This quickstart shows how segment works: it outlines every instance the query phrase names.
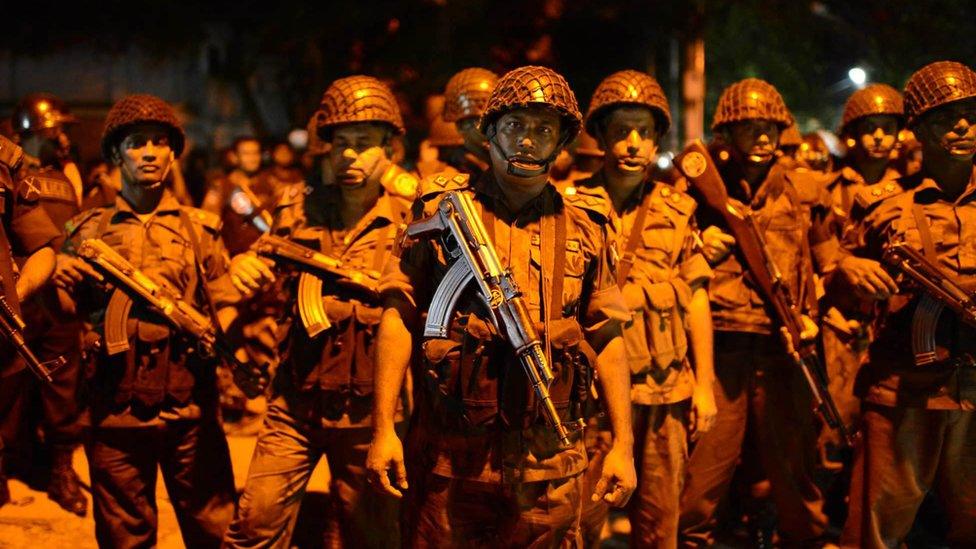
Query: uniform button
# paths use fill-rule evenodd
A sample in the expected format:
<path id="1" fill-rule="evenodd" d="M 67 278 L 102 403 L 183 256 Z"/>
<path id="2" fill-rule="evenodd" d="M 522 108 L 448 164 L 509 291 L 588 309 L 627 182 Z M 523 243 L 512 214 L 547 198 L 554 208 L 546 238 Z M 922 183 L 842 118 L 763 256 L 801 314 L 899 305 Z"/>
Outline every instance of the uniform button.
<path id="1" fill-rule="evenodd" d="M 881 196 L 882 192 L 881 189 L 876 188 L 874 189 L 873 189 L 871 193 L 873 196 L 877 197 Z"/>
<path id="2" fill-rule="evenodd" d="M 890 183 L 889 183 L 885 185 L 884 190 L 889 193 L 894 191 L 896 189 L 895 188 L 894 184 Z"/>
<path id="3" fill-rule="evenodd" d="M 676 203 L 680 202 L 680 195 L 676 193 L 671 196 L 672 202 Z"/>
<path id="4" fill-rule="evenodd" d="M 668 188 L 666 187 L 661 189 L 661 194 L 663 197 L 667 197 L 671 194 L 671 190 Z"/>

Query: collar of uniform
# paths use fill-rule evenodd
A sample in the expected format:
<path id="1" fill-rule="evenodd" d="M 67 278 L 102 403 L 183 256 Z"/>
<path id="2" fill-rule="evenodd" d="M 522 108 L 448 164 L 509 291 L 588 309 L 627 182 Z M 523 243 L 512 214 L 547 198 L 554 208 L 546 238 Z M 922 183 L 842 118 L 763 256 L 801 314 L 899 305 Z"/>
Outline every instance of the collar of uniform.
<path id="1" fill-rule="evenodd" d="M 542 216 L 544 212 L 547 194 L 553 198 L 553 204 L 557 209 L 562 207 L 562 197 L 551 180 L 548 180 L 540 193 L 527 202 L 519 212 L 512 212 L 507 205 L 503 190 L 489 169 L 481 175 L 472 185 L 476 193 L 488 198 L 493 211 L 500 219 L 510 221 L 527 216 L 531 219 L 536 219 Z"/>
<path id="2" fill-rule="evenodd" d="M 833 184 L 840 183 L 844 185 L 860 184 L 867 185 L 868 183 L 864 181 L 863 176 L 851 166 L 846 165 L 839 171 L 839 177 L 835 178 Z M 887 181 L 891 181 L 899 179 L 901 175 L 895 168 L 888 166 L 878 182 Z"/>
<path id="3" fill-rule="evenodd" d="M 919 176 L 920 182 L 914 187 L 915 191 L 915 196 L 921 199 L 919 203 L 930 203 L 940 198 L 945 199 L 944 192 L 936 181 L 929 177 L 922 176 L 920 171 Z M 976 166 L 971 173 L 969 183 L 964 191 L 954 203 L 958 204 L 971 201 L 976 195 Z"/>
<path id="4" fill-rule="evenodd" d="M 180 210 L 181 205 L 172 193 L 166 188 L 157 206 L 154 211 L 155 214 L 178 214 Z M 116 215 L 128 215 L 134 217 L 138 217 L 132 207 L 120 192 L 116 196 L 115 203 Z"/>

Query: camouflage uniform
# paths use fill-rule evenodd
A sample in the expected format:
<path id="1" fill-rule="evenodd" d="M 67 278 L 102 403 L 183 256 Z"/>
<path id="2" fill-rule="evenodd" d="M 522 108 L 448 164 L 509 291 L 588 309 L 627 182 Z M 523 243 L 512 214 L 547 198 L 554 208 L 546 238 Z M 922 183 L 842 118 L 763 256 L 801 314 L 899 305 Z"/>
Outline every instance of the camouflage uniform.
<path id="1" fill-rule="evenodd" d="M 326 526 L 325 545 L 329 547 L 393 547 L 399 544 L 398 501 L 372 490 L 367 485 L 364 466 L 372 431 L 373 383 L 373 344 L 382 309 L 375 299 L 335 285 L 322 297 L 332 328 L 312 339 L 299 319 L 295 296 L 296 277 L 285 277 L 284 287 L 274 286 L 278 312 L 284 311 L 282 354 L 268 413 L 258 438 L 237 516 L 225 536 L 225 545 L 234 547 L 267 546 L 288 546 L 308 480 L 319 459 L 327 457 L 331 473 L 330 520 Z M 417 186 L 416 178 L 392 164 L 383 195 L 353 227 L 344 227 L 341 219 L 342 197 L 338 184 L 325 185 L 312 202 L 303 182 L 285 188 L 275 210 L 272 232 L 341 260 L 346 269 L 380 272 L 389 259 L 399 230 L 405 225 Z M 323 102 L 323 109 L 338 108 L 340 115 L 324 114 L 331 123 L 383 122 L 399 133 L 402 129 L 398 110 L 374 109 L 374 105 L 397 107 L 391 92 L 372 77 L 356 76 L 338 81 L 325 93 L 328 98 L 343 92 L 348 101 Z M 321 222 L 310 222 L 309 211 L 314 209 Z M 360 96 L 356 90 L 369 90 L 371 95 Z"/>
<path id="2" fill-rule="evenodd" d="M 726 494 L 742 450 L 747 423 L 755 426 L 762 468 L 769 477 L 783 543 L 814 542 L 822 533 L 827 521 L 821 511 L 821 495 L 812 478 L 817 434 L 808 388 L 786 352 L 761 297 L 734 252 L 713 267 L 714 275 L 709 288 L 715 337 L 715 395 L 718 413 L 712 429 L 702 435 L 691 454 L 681 506 L 682 544 L 694 546 L 710 542 L 715 524 L 714 514 L 720 499 Z M 831 264 L 838 246 L 835 237 L 828 232 L 830 197 L 818 180 L 810 180 L 808 173 L 788 172 L 774 162 L 764 182 L 752 190 L 734 160 L 719 167 L 730 196 L 748 205 L 754 214 L 769 250 L 783 276 L 786 287 L 809 315 L 816 311 L 812 274 L 814 263 L 821 268 Z M 726 88 L 720 99 L 712 128 L 747 119 L 768 119 L 784 127 L 792 121 L 777 90 L 764 81 L 749 78 Z M 698 209 L 700 227 L 723 223 L 718 213 L 707 209 Z"/>
<path id="3" fill-rule="evenodd" d="M 536 414 L 525 375 L 508 343 L 495 332 L 480 298 L 466 291 L 459 299 L 445 339 L 426 338 L 422 345 L 418 384 L 425 389 L 417 423 L 430 473 L 419 496 L 417 524 L 406 524 L 404 530 L 413 536 L 407 543 L 414 546 L 564 546 L 577 541 L 583 475 L 587 461 L 583 440 L 574 434 L 572 448 L 561 449 L 551 428 Z M 519 212 L 508 211 L 500 185 L 489 170 L 473 181 L 466 175 L 440 176 L 424 181 L 416 215 L 432 215 L 443 192 L 456 191 L 470 195 L 496 248 L 503 266 L 509 266 L 524 296 L 531 317 L 539 321 L 540 331 L 551 343 L 555 380 L 551 389 L 554 404 L 564 418 L 576 417 L 589 389 L 589 367 L 595 359 L 587 340 L 596 343 L 599 334 L 627 318 L 612 266 L 608 202 L 598 197 L 581 193 L 563 197 L 550 183 Z M 558 111 L 571 138 L 581 123 L 576 101 L 562 77 L 548 69 L 524 66 L 500 78 L 482 121 L 482 130 L 506 109 L 536 103 Z M 390 263 L 387 282 L 403 292 L 390 292 L 388 306 L 423 311 L 429 307 L 433 293 L 450 265 L 439 241 L 415 241 L 403 250 L 400 263 Z M 544 310 L 542 288 L 557 301 L 550 311 Z"/>
<path id="4" fill-rule="evenodd" d="M 157 469 L 161 469 L 167 492 L 174 505 L 186 546 L 215 547 L 233 515 L 235 493 L 228 446 L 218 419 L 214 360 L 202 357 L 190 341 L 170 329 L 154 312 L 134 302 L 126 328 L 131 346 L 126 350 L 110 356 L 103 347 L 89 346 L 91 361 L 86 367 L 91 431 L 86 447 L 92 483 L 97 541 L 104 547 L 141 547 L 155 545 L 157 520 L 156 493 Z M 217 309 L 234 304 L 240 299 L 228 276 L 229 258 L 219 235 L 221 221 L 213 214 L 182 205 L 167 189 L 150 218 L 144 223 L 120 194 L 113 205 L 84 212 L 68 223 L 64 253 L 74 256 L 84 239 L 100 238 L 150 278 L 191 302 L 199 310 L 208 311 L 203 292 L 208 291 Z M 110 110 L 103 135 L 103 150 L 108 154 L 132 124 L 157 124 L 169 129 L 171 149 L 178 155 L 183 146 L 183 132 L 170 106 L 154 96 L 136 95 L 123 98 Z M 85 279 L 73 292 L 80 313 L 93 324 L 88 342 L 104 337 L 104 315 L 111 292 Z M 198 261 L 205 280 L 198 279 Z"/>
<path id="5" fill-rule="evenodd" d="M 952 360 L 974 354 L 974 330 L 955 319 L 949 312 L 943 313 L 936 336 L 936 344 L 947 359 L 917 367 L 909 336 L 917 295 L 910 291 L 891 298 L 877 324 L 877 332 L 855 383 L 856 394 L 864 400 L 862 442 L 857 449 L 850 495 L 850 511 L 841 542 L 844 547 L 886 547 L 902 545 L 926 493 L 931 490 L 940 499 L 948 519 L 948 545 L 965 548 L 976 544 L 976 496 L 971 488 L 976 484 L 976 419 L 972 411 L 976 401 L 976 368 L 964 360 L 961 365 Z M 890 244 L 903 241 L 936 261 L 941 268 L 969 286 L 976 278 L 971 221 L 976 224 L 976 171 L 964 193 L 956 199 L 945 196 L 938 183 L 920 173 L 868 188 L 858 194 L 855 223 L 846 240 L 857 255 L 879 259 Z M 960 63 L 936 62 L 916 71 L 905 88 L 905 109 L 910 128 L 925 113 L 949 103 L 976 97 L 976 72 Z"/>

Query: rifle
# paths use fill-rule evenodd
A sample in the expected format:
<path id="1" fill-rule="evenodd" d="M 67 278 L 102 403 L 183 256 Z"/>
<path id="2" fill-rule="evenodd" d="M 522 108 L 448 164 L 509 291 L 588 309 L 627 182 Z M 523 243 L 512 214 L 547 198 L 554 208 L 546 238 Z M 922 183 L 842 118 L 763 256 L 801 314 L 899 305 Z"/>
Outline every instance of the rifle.
<path id="1" fill-rule="evenodd" d="M 84 241 L 78 251 L 78 255 L 115 286 L 104 317 L 106 351 L 111 355 L 128 350 L 129 344 L 126 326 L 134 298 L 150 307 L 161 316 L 176 330 L 196 340 L 205 354 L 218 356 L 232 368 L 235 381 L 248 397 L 253 398 L 261 394 L 268 382 L 267 367 L 244 362 L 236 358 L 234 351 L 215 325 L 215 320 L 184 301 L 169 290 L 151 279 L 100 239 L 92 238 Z"/>
<path id="2" fill-rule="evenodd" d="M 360 293 L 372 301 L 378 300 L 378 282 L 382 274 L 371 270 L 355 270 L 344 267 L 340 260 L 285 238 L 266 233 L 261 236 L 251 248 L 259 255 L 275 261 L 283 261 L 302 271 L 299 277 L 297 300 L 300 318 L 311 338 L 332 327 L 324 308 L 322 297 L 323 279 L 328 278 L 335 281 L 338 285 L 347 287 Z"/>
<path id="3" fill-rule="evenodd" d="M 912 336 L 912 348 L 916 365 L 922 366 L 931 364 L 940 360 L 935 341 L 935 333 L 940 315 L 947 307 L 955 313 L 961 321 L 976 328 L 976 296 L 961 285 L 958 281 L 905 242 L 897 242 L 883 252 L 883 261 L 907 277 L 923 291 L 914 311 L 911 330 Z"/>
<path id="4" fill-rule="evenodd" d="M 813 341 L 805 341 L 800 337 L 803 330 L 802 317 L 799 308 L 785 285 L 780 272 L 766 246 L 761 232 L 749 207 L 729 197 L 723 181 L 708 151 L 699 139 L 689 145 L 675 160 L 675 164 L 702 196 L 705 203 L 722 217 L 736 241 L 736 251 L 743 265 L 747 267 L 755 283 L 771 311 L 773 317 L 780 325 L 780 333 L 788 353 L 802 373 L 811 393 L 814 411 L 827 426 L 837 430 L 846 444 L 852 447 L 854 438 L 845 425 L 829 392 L 826 374 Z"/>
<path id="5" fill-rule="evenodd" d="M 66 364 L 65 358 L 61 356 L 49 361 L 41 362 L 26 343 L 23 333 L 26 326 L 22 319 L 9 304 L 4 296 L 0 296 L 0 336 L 11 344 L 16 352 L 23 358 L 27 366 L 36 377 L 48 383 L 54 382 L 51 374 Z"/>
<path id="6" fill-rule="evenodd" d="M 436 213 L 427 218 L 411 223 L 406 230 L 406 235 L 413 238 L 430 238 L 439 236 L 453 263 L 434 294 L 425 325 L 424 337 L 447 338 L 449 319 L 463 290 L 473 279 L 480 290 L 480 294 L 491 314 L 491 321 L 498 332 L 504 336 L 513 349 L 541 405 L 546 422 L 553 428 L 562 447 L 570 447 L 569 430 L 559 416 L 549 392 L 554 376 L 522 294 L 510 270 L 503 269 L 496 250 L 470 197 L 460 192 L 447 192 L 441 199 Z M 581 421 L 569 426 L 579 429 L 583 427 Z"/>

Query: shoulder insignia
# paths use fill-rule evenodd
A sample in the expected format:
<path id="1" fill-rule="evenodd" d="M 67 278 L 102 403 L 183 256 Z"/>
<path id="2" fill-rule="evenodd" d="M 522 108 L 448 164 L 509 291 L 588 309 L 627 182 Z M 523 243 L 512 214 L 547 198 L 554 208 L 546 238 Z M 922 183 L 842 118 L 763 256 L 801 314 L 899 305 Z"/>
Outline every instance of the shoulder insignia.
<path id="1" fill-rule="evenodd" d="M 32 175 L 22 179 L 17 189 L 17 193 L 20 199 L 29 203 L 36 202 L 41 196 L 41 194 L 36 177 Z"/>
<path id="2" fill-rule="evenodd" d="M 200 225 L 216 233 L 220 232 L 222 221 L 218 215 L 201 209 L 187 206 L 181 206 L 193 223 Z"/>
<path id="3" fill-rule="evenodd" d="M 456 174 L 452 175 L 443 173 L 423 179 L 420 183 L 420 197 L 426 200 L 438 194 L 467 188 L 470 177 L 466 174 Z"/>
<path id="4" fill-rule="evenodd" d="M 795 189 L 801 202 L 805 204 L 809 204 L 817 201 L 822 192 L 827 189 L 830 181 L 828 175 L 817 172 L 809 171 L 789 170 L 784 173 L 784 176 Z"/>
<path id="5" fill-rule="evenodd" d="M 865 187 L 859 190 L 854 199 L 856 204 L 863 209 L 867 209 L 888 198 L 895 196 L 904 192 L 904 188 L 896 181 L 882 181 Z"/>
<path id="6" fill-rule="evenodd" d="M 91 220 L 99 218 L 106 208 L 98 207 L 81 212 L 73 217 L 66 222 L 64 227 L 66 235 L 70 237 L 78 231 L 83 225 Z"/>
<path id="7" fill-rule="evenodd" d="M 606 222 L 610 219 L 611 211 L 611 206 L 609 201 L 605 198 L 598 195 L 581 192 L 576 192 L 572 194 L 563 194 L 563 200 L 568 205 L 585 210 L 592 216 L 595 215 L 600 222 Z"/>
<path id="8" fill-rule="evenodd" d="M 674 188 L 670 184 L 658 182 L 652 192 L 660 197 L 660 200 L 684 216 L 690 215 L 696 209 L 696 202 L 692 197 Z"/>

